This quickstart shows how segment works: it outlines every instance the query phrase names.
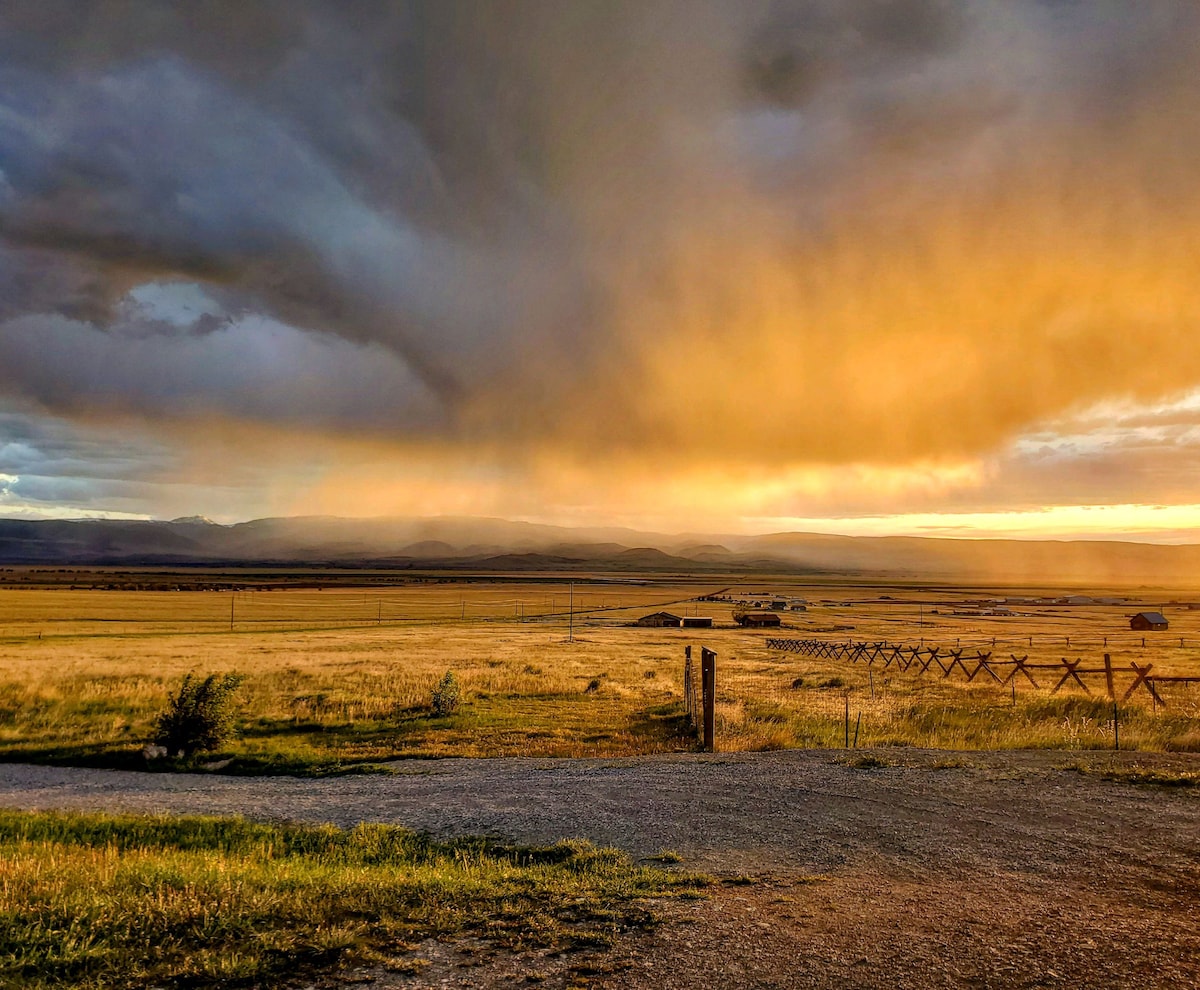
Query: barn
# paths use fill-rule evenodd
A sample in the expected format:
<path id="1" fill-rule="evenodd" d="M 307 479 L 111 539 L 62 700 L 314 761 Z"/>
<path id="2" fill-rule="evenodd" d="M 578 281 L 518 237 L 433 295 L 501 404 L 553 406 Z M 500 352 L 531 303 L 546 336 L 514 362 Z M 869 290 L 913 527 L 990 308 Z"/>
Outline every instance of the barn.
<path id="1" fill-rule="evenodd" d="M 754 628 L 777 627 L 781 626 L 781 618 L 773 612 L 735 612 L 732 617 L 740 625 L 747 628 Z"/>
<path id="2" fill-rule="evenodd" d="M 1130 629 L 1139 631 L 1154 630 L 1166 630 L 1169 624 L 1167 619 L 1160 612 L 1139 612 L 1130 619 Z"/>
<path id="3" fill-rule="evenodd" d="M 713 628 L 713 617 L 689 616 L 684 616 L 681 621 L 681 625 L 685 628 Z"/>
<path id="4" fill-rule="evenodd" d="M 682 620 L 680 616 L 664 611 L 660 611 L 642 617 L 638 619 L 636 625 L 644 627 L 680 627 Z"/>

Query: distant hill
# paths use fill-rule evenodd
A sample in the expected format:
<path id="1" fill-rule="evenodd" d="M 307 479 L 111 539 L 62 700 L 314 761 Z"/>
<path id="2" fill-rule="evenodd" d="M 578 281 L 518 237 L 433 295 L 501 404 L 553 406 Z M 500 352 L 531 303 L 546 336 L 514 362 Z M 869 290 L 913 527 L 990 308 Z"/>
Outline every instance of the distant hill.
<path id="1" fill-rule="evenodd" d="M 0 563 L 34 565 L 163 565 L 167 564 L 353 566 L 496 571 L 588 571 L 688 573 L 782 573 L 903 579 L 972 580 L 1035 584 L 1050 581 L 1094 582 L 1107 585 L 1200 583 L 1200 545 L 1170 546 L 1110 541 L 1040 541 L 854 537 L 796 533 L 743 536 L 690 534 L 675 536 L 624 529 L 571 528 L 487 518 L 357 519 L 330 517 L 267 518 L 226 526 L 198 516 L 168 522 L 111 520 L 0 520 Z"/>

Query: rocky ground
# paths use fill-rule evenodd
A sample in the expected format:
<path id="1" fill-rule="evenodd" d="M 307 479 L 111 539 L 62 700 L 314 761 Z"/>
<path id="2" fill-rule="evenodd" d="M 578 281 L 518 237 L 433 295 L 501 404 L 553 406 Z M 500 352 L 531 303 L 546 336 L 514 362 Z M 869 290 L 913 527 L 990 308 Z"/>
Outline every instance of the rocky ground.
<path id="1" fill-rule="evenodd" d="M 393 822 L 443 835 L 488 833 L 530 843 L 581 836 L 646 857 L 670 849 L 683 856 L 683 868 L 712 873 L 718 880 L 704 900 L 656 903 L 661 925 L 623 936 L 607 951 L 515 956 L 478 943 L 424 944 L 414 974 L 351 973 L 371 987 L 605 986 L 634 988 L 783 987 L 1065 987 L 1200 987 L 1200 788 L 1131 784 L 1130 771 L 1200 772 L 1197 757 L 1036 752 L 947 754 L 906 750 L 884 753 L 823 751 L 671 756 L 614 761 L 452 760 L 399 763 L 395 775 L 312 780 L 154 774 L 0 765 L 0 805 L 30 808 L 61 807 L 220 813 L 352 824 L 361 821 Z"/>

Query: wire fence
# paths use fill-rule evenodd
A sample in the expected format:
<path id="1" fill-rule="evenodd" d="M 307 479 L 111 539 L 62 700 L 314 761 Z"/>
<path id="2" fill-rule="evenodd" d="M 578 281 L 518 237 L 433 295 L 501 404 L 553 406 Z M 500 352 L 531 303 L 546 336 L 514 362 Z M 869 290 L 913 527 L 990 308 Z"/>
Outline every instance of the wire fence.
<path id="1" fill-rule="evenodd" d="M 683 690 L 687 723 L 692 732 L 699 734 L 701 727 L 701 718 L 699 682 L 695 665 L 692 655 L 692 646 L 685 646 L 685 654 L 683 674 Z"/>
<path id="2" fill-rule="evenodd" d="M 688 724 L 705 750 L 716 751 L 716 652 L 701 646 L 699 669 L 698 673 L 692 654 L 692 646 L 685 646 L 684 677 L 684 687 L 685 707 Z"/>

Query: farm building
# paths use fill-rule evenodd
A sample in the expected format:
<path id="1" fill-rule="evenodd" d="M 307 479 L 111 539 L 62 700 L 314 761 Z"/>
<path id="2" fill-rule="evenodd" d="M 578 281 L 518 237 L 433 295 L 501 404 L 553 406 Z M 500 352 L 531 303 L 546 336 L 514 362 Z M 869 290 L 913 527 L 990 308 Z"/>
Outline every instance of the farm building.
<path id="1" fill-rule="evenodd" d="M 641 617 L 637 621 L 636 625 L 646 627 L 680 627 L 682 620 L 680 616 L 665 611 L 661 611 Z"/>
<path id="2" fill-rule="evenodd" d="M 689 616 L 684 616 L 681 621 L 682 628 L 712 628 L 713 624 L 713 617 Z"/>
<path id="3" fill-rule="evenodd" d="M 777 627 L 781 626 L 781 618 L 773 612 L 735 612 L 732 617 L 739 625 L 749 628 Z"/>
<path id="4" fill-rule="evenodd" d="M 787 605 L 787 601 L 782 599 L 776 599 L 771 602 L 771 609 L 780 610 L 786 609 Z"/>
<path id="5" fill-rule="evenodd" d="M 1130 629 L 1135 630 L 1165 630 L 1169 627 L 1167 619 L 1160 612 L 1139 612 L 1130 619 Z"/>

